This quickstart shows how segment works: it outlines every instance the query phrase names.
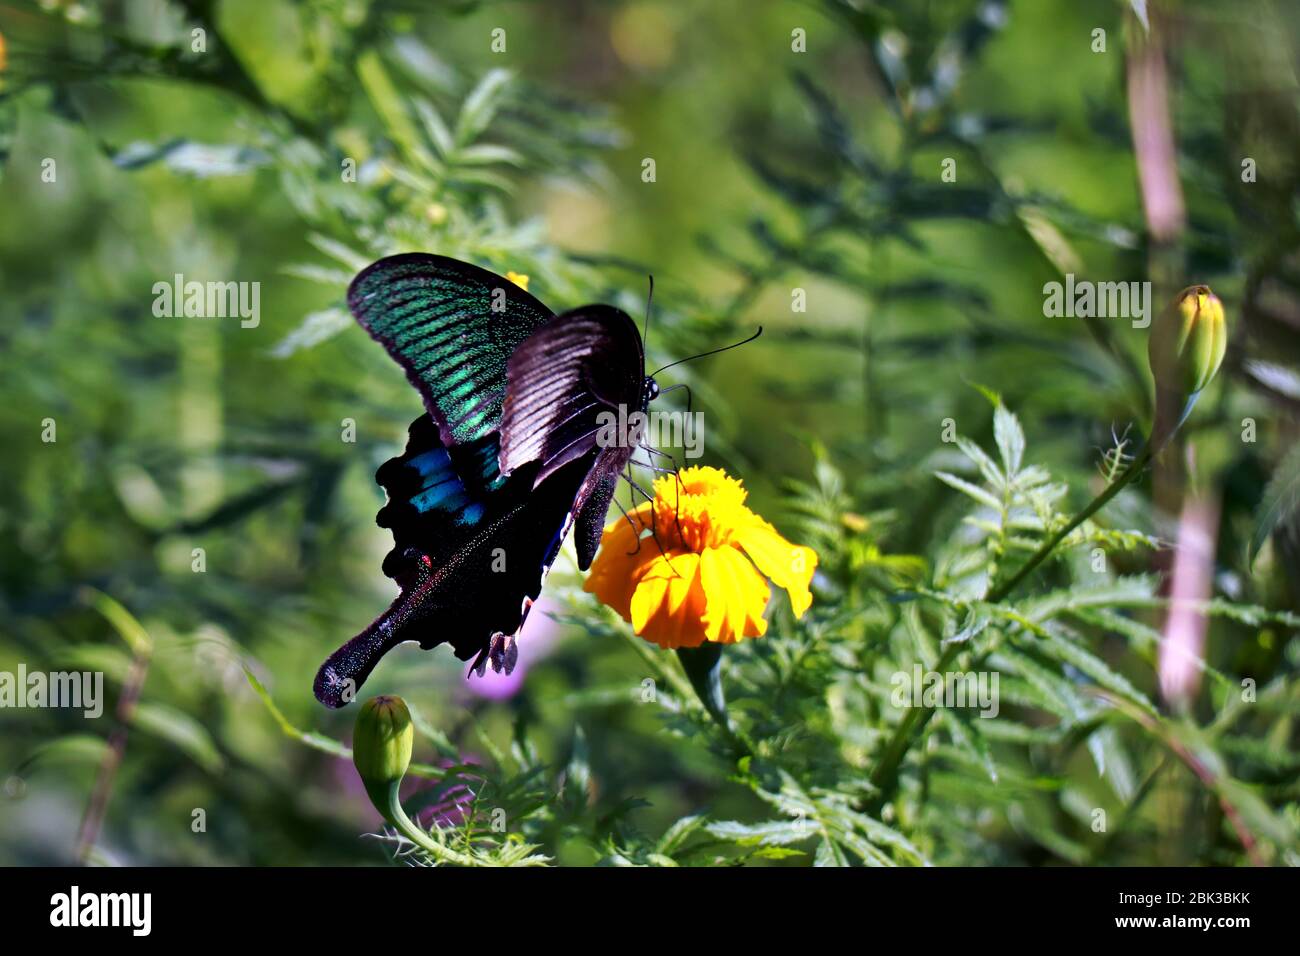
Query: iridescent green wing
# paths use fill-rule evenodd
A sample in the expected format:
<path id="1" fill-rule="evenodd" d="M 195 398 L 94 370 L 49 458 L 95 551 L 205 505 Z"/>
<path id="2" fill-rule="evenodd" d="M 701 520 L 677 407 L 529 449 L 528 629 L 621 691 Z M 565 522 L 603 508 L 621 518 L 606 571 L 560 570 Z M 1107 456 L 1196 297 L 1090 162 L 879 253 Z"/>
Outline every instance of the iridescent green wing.
<path id="1" fill-rule="evenodd" d="M 440 441 L 448 447 L 480 440 L 499 428 L 506 389 L 508 362 L 515 348 L 553 315 L 542 303 L 512 282 L 489 271 L 449 258 L 419 252 L 383 258 L 369 266 L 354 279 L 348 291 L 348 305 L 354 316 L 405 370 L 439 429 Z"/>

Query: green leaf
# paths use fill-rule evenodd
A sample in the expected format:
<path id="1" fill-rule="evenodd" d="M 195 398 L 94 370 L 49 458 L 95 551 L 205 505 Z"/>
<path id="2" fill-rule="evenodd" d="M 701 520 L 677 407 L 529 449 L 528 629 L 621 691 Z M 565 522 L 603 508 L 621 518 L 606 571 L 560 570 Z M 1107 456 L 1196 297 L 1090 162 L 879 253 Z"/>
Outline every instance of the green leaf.
<path id="1" fill-rule="evenodd" d="M 1049 632 L 1040 636 L 1041 646 L 1052 656 L 1073 666 L 1094 680 L 1099 685 L 1131 701 L 1154 715 L 1156 709 L 1150 700 L 1124 677 L 1114 671 L 1103 661 L 1081 646 L 1057 634 Z"/>
<path id="2" fill-rule="evenodd" d="M 1300 372 L 1288 366 L 1252 359 L 1243 362 L 1243 370 L 1265 386 L 1290 398 L 1300 401 Z"/>
<path id="3" fill-rule="evenodd" d="M 143 732 L 151 734 L 171 743 L 209 772 L 219 772 L 225 762 L 208 731 L 192 717 L 166 705 L 150 702 L 139 702 L 136 707 L 132 719 L 132 725 Z"/>
<path id="4" fill-rule="evenodd" d="M 106 739 L 90 734 L 69 734 L 39 745 L 21 762 L 15 767 L 14 774 L 21 774 L 36 765 L 71 765 L 81 764 L 96 765 L 103 760 L 109 749 Z"/>
<path id="5" fill-rule="evenodd" d="M 998 670 L 1018 674 L 1036 691 L 1041 695 L 1044 707 L 1068 724 L 1078 721 L 1084 716 L 1083 704 L 1069 683 L 1052 670 L 1039 664 L 1027 655 L 1014 648 L 1004 644 L 1002 649 L 988 658 L 988 664 Z"/>
<path id="6" fill-rule="evenodd" d="M 457 120 L 455 142 L 462 147 L 470 143 L 489 126 L 497 111 L 504 88 L 512 77 L 511 71 L 502 69 L 494 69 L 487 72 L 465 100 Z"/>
<path id="7" fill-rule="evenodd" d="M 337 269 L 328 268 L 314 263 L 295 263 L 285 266 L 280 270 L 283 274 L 303 279 L 332 287 L 346 288 L 352 277 L 352 273 Z"/>
<path id="8" fill-rule="evenodd" d="M 695 833 L 699 831 L 707 822 L 707 817 L 702 814 L 683 817 L 678 820 L 665 832 L 656 845 L 656 851 L 661 854 L 671 856 Z"/>
<path id="9" fill-rule="evenodd" d="M 1097 586 L 1077 587 L 1053 591 L 1041 596 L 1023 601 L 1018 606 L 1026 618 L 1036 622 L 1043 622 L 1064 613 L 1069 613 L 1092 607 L 1105 607 L 1148 601 L 1155 593 L 1157 580 L 1152 576 L 1139 575 L 1121 577 Z"/>
<path id="10" fill-rule="evenodd" d="M 466 167 L 459 168 L 455 174 L 456 181 L 460 183 L 481 185 L 507 193 L 513 193 L 515 186 L 514 182 L 510 179 L 495 172 L 483 169 Z"/>
<path id="11" fill-rule="evenodd" d="M 417 113 L 424 125 L 426 133 L 440 155 L 445 159 L 451 158 L 456 152 L 456 146 L 450 130 L 434 106 L 425 99 L 416 99 L 413 104 Z"/>
<path id="12" fill-rule="evenodd" d="M 1248 559 L 1252 566 L 1265 542 L 1277 527 L 1295 515 L 1300 508 L 1300 445 L 1296 445 L 1284 458 L 1272 476 L 1262 496 L 1256 521 L 1256 527 L 1249 546 Z"/>
<path id="13" fill-rule="evenodd" d="M 125 683 L 132 665 L 132 658 L 116 645 L 93 644 L 83 644 L 70 647 L 55 653 L 55 660 L 60 670 L 102 672 L 109 681 L 121 685 Z"/>
<path id="14" fill-rule="evenodd" d="M 815 826 L 803 819 L 792 821 L 771 821 L 755 824 L 747 824 L 736 821 L 718 821 L 707 824 L 704 828 L 710 835 L 742 845 L 782 845 L 800 842 L 814 836 L 818 832 Z"/>
<path id="15" fill-rule="evenodd" d="M 774 859 L 778 860 L 792 857 L 805 855 L 803 851 L 791 849 L 786 847 L 770 847 L 763 847 L 750 854 L 751 858 L 762 859 Z"/>
<path id="16" fill-rule="evenodd" d="M 360 271 L 370 264 L 372 257 L 357 252 L 342 243 L 327 236 L 316 233 L 307 235 L 307 241 L 320 251 L 346 266 L 352 272 Z"/>
<path id="17" fill-rule="evenodd" d="M 246 174 L 269 162 L 271 157 L 260 150 L 237 144 L 205 144 L 177 138 L 162 144 L 136 143 L 129 145 L 112 157 L 114 163 L 120 168 L 134 170 L 159 162 L 172 172 L 203 178 Z"/>
<path id="18" fill-rule="evenodd" d="M 823 839 L 817 850 L 814 862 L 814 867 L 846 867 L 850 865 L 848 859 L 838 845 L 829 839 Z"/>
<path id="19" fill-rule="evenodd" d="M 351 315 L 342 307 L 331 307 L 308 314 L 297 327 L 292 330 L 271 349 L 271 355 L 276 358 L 286 358 L 298 351 L 315 346 L 337 335 L 352 325 Z"/>
<path id="20" fill-rule="evenodd" d="M 967 456 L 979 469 L 988 484 L 997 489 L 1002 489 L 1006 484 L 1006 479 L 996 464 L 979 446 L 969 439 L 962 436 L 957 436 L 956 443 L 963 454 Z"/>
<path id="21" fill-rule="evenodd" d="M 953 708 L 944 710 L 953 739 L 955 745 L 967 751 L 982 767 L 992 783 L 998 783 L 998 771 L 987 740 L 978 727 L 975 719 L 964 711 Z"/>
<path id="22" fill-rule="evenodd" d="M 152 650 L 152 640 L 142 625 L 126 608 L 113 598 L 106 594 L 93 588 L 85 588 L 82 593 L 85 600 L 105 617 L 136 656 L 148 657 Z"/>
<path id="23" fill-rule="evenodd" d="M 1017 417 L 1000 402 L 995 407 L 994 420 L 994 431 L 995 441 L 1000 453 L 1004 471 L 1009 482 L 1014 480 L 1022 465 L 1025 448 L 1025 437 Z"/>
<path id="24" fill-rule="evenodd" d="M 575 726 L 571 757 L 565 769 L 562 795 L 576 805 L 586 807 L 590 801 L 591 769 L 585 735 L 580 726 Z"/>
<path id="25" fill-rule="evenodd" d="M 1132 764 L 1114 726 L 1107 724 L 1100 727 L 1087 737 L 1087 745 L 1099 773 L 1107 780 L 1116 796 L 1122 803 L 1127 804 L 1132 798 L 1137 786 Z"/>
<path id="26" fill-rule="evenodd" d="M 1144 32 L 1150 33 L 1150 25 L 1148 11 L 1148 4 L 1147 0 L 1129 0 L 1129 4 L 1133 12 L 1143 27 Z"/>
<path id="27" fill-rule="evenodd" d="M 941 471 L 934 471 L 935 476 L 944 483 L 970 497 L 986 507 L 998 512 L 1002 510 L 1002 504 L 997 498 L 987 491 L 947 472 Z"/>
<path id="28" fill-rule="evenodd" d="M 351 749 L 327 736 L 313 732 L 302 731 L 289 722 L 274 702 L 266 688 L 246 664 L 243 668 L 247 680 L 268 710 L 284 734 L 307 745 L 340 758 L 351 760 L 352 756 Z"/>
<path id="29" fill-rule="evenodd" d="M 476 144 L 459 151 L 456 156 L 457 165 L 483 165 L 501 163 L 518 166 L 524 165 L 525 161 L 523 156 L 515 150 L 505 146 L 490 144 Z"/>
<path id="30" fill-rule="evenodd" d="M 428 168 L 436 168 L 436 162 L 420 142 L 417 132 L 394 85 L 377 52 L 372 49 L 362 54 L 356 61 L 356 71 L 362 87 L 382 120 L 388 133 L 406 156 Z"/>

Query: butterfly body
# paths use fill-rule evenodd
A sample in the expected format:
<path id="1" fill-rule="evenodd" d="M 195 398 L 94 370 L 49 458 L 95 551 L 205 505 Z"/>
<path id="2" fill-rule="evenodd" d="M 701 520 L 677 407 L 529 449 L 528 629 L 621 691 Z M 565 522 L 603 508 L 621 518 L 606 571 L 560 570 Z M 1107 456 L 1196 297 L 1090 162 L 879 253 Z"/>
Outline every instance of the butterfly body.
<path id="1" fill-rule="evenodd" d="M 635 450 L 633 442 L 600 442 L 601 415 L 646 409 L 658 386 L 644 374 L 644 351 L 635 323 L 619 309 L 597 305 L 555 315 L 520 287 L 485 270 L 443 257 L 410 253 L 378 261 L 358 275 L 349 290 L 349 307 L 360 323 L 385 346 L 423 396 L 427 412 L 412 424 L 404 453 L 382 465 L 375 476 L 389 497 L 376 521 L 393 532 L 394 544 L 382 567 L 402 593 L 370 626 L 337 650 L 320 668 L 314 686 L 316 697 L 330 708 L 346 705 L 383 655 L 399 643 L 416 640 L 425 649 L 449 642 L 459 658 L 509 671 L 517 653 L 513 642 L 570 528 L 574 528 L 579 567 L 585 570 L 593 560 L 616 484 Z"/>

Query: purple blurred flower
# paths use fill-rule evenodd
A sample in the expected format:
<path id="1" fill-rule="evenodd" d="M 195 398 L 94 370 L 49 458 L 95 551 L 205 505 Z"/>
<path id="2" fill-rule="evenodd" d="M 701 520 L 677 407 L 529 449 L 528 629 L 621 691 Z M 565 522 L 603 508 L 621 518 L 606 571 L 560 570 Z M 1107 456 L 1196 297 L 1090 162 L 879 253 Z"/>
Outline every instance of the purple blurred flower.
<path id="1" fill-rule="evenodd" d="M 412 814 L 413 819 L 423 827 L 455 828 L 464 825 L 483 779 L 461 770 L 440 781 L 429 781 L 408 776 L 407 783 L 411 784 L 409 793 L 404 794 L 404 803 L 417 795 L 425 805 Z M 461 764 L 477 764 L 477 757 L 463 754 Z M 455 762 L 443 759 L 438 762 L 440 767 L 452 767 Z"/>

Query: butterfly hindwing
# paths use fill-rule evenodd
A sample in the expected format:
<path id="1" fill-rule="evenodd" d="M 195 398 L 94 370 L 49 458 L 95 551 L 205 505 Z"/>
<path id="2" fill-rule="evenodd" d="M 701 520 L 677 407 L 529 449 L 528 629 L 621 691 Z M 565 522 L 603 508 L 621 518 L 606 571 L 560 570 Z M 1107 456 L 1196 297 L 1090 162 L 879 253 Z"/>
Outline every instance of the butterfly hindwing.
<path id="1" fill-rule="evenodd" d="M 599 547 L 608 510 L 617 486 L 618 472 L 607 466 L 601 472 L 599 459 L 590 480 L 594 480 L 591 490 L 585 494 L 580 490 L 575 522 L 574 539 L 579 569 L 584 572 L 589 568 Z"/>
<path id="2" fill-rule="evenodd" d="M 406 371 L 409 379 L 419 391 L 447 446 L 480 440 L 498 428 L 506 385 L 506 367 L 511 353 L 553 315 L 538 299 L 508 280 L 489 271 L 450 258 L 412 252 L 381 259 L 361 272 L 349 286 L 348 305 L 354 316 Z"/>
<path id="3" fill-rule="evenodd" d="M 384 572 L 398 581 L 405 552 L 413 546 L 437 565 L 451 557 L 463 541 L 514 496 L 493 497 L 507 484 L 497 468 L 498 445 L 495 433 L 466 445 L 446 447 L 432 418 L 426 414 L 412 423 L 404 453 L 384 463 L 376 474 L 376 480 L 388 495 L 388 504 L 378 512 L 376 523 L 393 531 L 394 547 L 384 562 Z"/>
<path id="4" fill-rule="evenodd" d="M 495 434 L 468 446 L 445 448 L 433 422 L 426 415 L 412 425 L 406 451 L 382 465 L 376 477 L 389 493 L 389 502 L 380 512 L 378 521 L 391 530 L 396 544 L 384 562 L 384 572 L 399 584 L 402 594 L 366 629 L 333 654 L 318 671 L 315 695 L 329 707 L 346 705 L 384 653 L 402 641 L 417 641 L 426 649 L 448 641 L 462 661 L 487 651 L 494 636 L 517 633 L 560 547 L 571 518 L 572 504 L 588 474 L 591 461 L 575 461 L 555 473 L 542 486 L 533 487 L 535 464 L 506 479 L 496 473 Z"/>

